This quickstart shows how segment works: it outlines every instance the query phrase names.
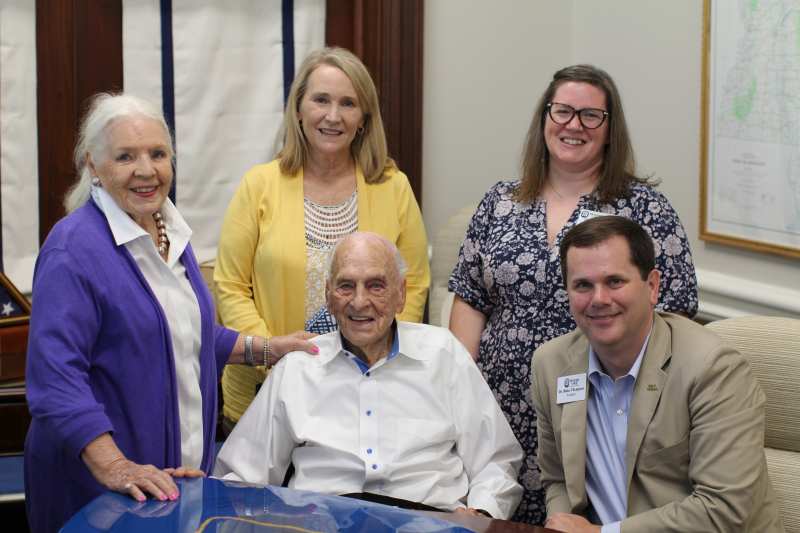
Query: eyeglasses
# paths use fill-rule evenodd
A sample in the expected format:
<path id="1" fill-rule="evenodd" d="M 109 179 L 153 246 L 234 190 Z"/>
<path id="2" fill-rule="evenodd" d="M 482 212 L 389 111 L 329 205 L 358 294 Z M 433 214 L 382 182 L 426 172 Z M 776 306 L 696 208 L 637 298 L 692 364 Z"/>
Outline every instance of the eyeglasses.
<path id="1" fill-rule="evenodd" d="M 569 105 L 555 102 L 547 103 L 546 108 L 551 119 L 556 123 L 562 125 L 568 124 L 577 113 L 580 122 L 583 127 L 587 129 L 595 129 L 601 126 L 609 114 L 606 110 L 591 108 L 575 109 Z"/>

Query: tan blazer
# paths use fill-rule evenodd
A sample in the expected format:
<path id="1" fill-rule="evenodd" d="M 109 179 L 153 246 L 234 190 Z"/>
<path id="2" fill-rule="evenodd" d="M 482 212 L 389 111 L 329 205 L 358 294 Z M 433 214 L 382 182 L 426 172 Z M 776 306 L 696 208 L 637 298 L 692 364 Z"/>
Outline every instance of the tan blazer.
<path id="1" fill-rule="evenodd" d="M 622 521 L 622 531 L 783 532 L 763 452 L 765 397 L 743 357 L 702 326 L 677 315 L 656 312 L 652 334 L 634 387 L 628 422 L 626 457 L 628 518 Z M 587 401 L 560 404 L 556 403 L 556 381 L 559 376 L 586 373 L 588 366 L 588 341 L 579 330 L 545 343 L 534 353 L 531 392 L 538 418 L 539 462 L 546 491 L 548 516 L 559 511 L 586 515 L 589 507 L 585 486 Z M 592 389 L 587 378 L 587 399 Z"/>

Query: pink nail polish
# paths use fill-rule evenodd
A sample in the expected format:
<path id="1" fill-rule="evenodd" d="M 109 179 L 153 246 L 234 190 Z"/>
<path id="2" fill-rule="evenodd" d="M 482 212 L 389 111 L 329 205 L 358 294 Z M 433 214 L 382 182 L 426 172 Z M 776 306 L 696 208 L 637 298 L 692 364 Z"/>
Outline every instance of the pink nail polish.
<path id="1" fill-rule="evenodd" d="M 169 496 L 170 500 L 176 500 L 178 497 L 178 493 L 176 492 L 174 493 L 173 493 Z"/>

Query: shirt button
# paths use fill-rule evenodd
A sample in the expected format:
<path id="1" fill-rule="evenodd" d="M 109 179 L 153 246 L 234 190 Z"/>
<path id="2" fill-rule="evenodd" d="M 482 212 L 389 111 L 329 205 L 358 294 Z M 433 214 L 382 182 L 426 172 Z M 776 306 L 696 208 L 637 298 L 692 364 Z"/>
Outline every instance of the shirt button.
<path id="1" fill-rule="evenodd" d="M 373 464 L 372 467 L 373 470 L 377 470 L 378 469 L 378 465 L 377 464 Z"/>
<path id="2" fill-rule="evenodd" d="M 371 416 L 372 412 L 371 410 L 367 410 L 366 413 L 367 416 Z"/>
<path id="3" fill-rule="evenodd" d="M 624 413 L 625 412 L 621 409 L 618 409 L 616 412 L 617 415 L 622 416 Z"/>
<path id="4" fill-rule="evenodd" d="M 366 448 L 368 449 L 366 450 L 368 454 L 372 454 L 373 452 L 374 451 L 370 448 Z"/>

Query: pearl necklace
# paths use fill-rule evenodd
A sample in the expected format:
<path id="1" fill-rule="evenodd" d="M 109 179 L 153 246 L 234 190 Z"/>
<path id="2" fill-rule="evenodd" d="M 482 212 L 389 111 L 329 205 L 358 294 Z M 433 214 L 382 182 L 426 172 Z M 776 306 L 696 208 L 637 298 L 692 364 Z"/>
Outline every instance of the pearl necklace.
<path id="1" fill-rule="evenodd" d="M 156 225 L 158 233 L 158 251 L 161 256 L 166 256 L 170 243 L 168 236 L 167 237 L 166 225 L 160 212 L 154 212 L 152 215 Z"/>

